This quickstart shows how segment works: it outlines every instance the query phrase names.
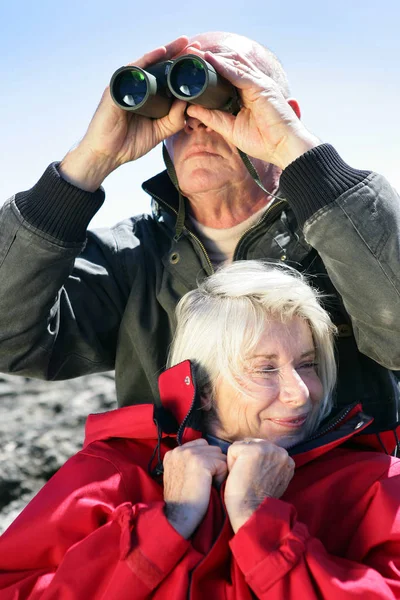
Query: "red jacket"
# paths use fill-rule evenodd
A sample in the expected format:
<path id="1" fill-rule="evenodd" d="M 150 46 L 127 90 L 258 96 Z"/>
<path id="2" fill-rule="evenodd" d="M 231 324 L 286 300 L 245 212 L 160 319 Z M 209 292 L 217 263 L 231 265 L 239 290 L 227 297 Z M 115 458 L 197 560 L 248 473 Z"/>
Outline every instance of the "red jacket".
<path id="1" fill-rule="evenodd" d="M 0 599 L 115 600 L 167 599 L 224 600 L 261 598 L 270 600 L 315 599 L 339 600 L 343 598 L 378 599 L 400 598 L 400 460 L 356 446 L 356 435 L 371 422 L 357 407 L 350 409 L 337 426 L 333 425 L 315 439 L 296 447 L 292 454 L 296 462 L 296 472 L 282 499 L 267 498 L 254 514 L 234 535 L 224 509 L 223 490 L 212 489 L 207 515 L 190 540 L 183 539 L 168 522 L 164 514 L 162 483 L 149 475 L 147 466 L 156 464 L 158 431 L 153 421 L 153 405 L 136 405 L 89 417 L 83 450 L 69 460 L 38 494 L 0 539 Z M 178 434 L 163 434 L 159 448 L 160 460 L 168 449 L 201 435 L 197 428 L 198 414 L 190 366 L 187 362 L 165 372 L 159 381 L 163 405 L 181 424 Z M 173 418 L 164 429 L 172 428 Z"/>

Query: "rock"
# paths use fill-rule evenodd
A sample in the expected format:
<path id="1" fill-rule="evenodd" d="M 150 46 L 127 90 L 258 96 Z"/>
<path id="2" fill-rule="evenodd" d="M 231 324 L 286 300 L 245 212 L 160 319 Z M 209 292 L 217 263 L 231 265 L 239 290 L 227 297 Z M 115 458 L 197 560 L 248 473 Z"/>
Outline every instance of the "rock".
<path id="1" fill-rule="evenodd" d="M 29 501 L 68 458 L 82 447 L 86 417 L 91 413 L 97 413 L 116 408 L 115 382 L 113 373 L 104 373 L 61 382 L 46 382 L 0 374 L 0 408 L 2 416 L 0 422 L 0 534 L 4 531 Z"/>

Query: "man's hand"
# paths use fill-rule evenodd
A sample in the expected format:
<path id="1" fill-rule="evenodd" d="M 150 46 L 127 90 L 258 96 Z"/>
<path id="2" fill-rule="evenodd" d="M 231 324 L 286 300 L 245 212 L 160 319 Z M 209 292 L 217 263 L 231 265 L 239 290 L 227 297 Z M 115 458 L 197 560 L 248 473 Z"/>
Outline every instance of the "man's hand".
<path id="1" fill-rule="evenodd" d="M 233 443 L 228 449 L 227 460 L 229 474 L 226 482 L 225 493 L 225 503 L 230 522 L 235 533 L 249 519 L 266 497 L 280 498 L 286 490 L 293 476 L 295 463 L 286 450 L 262 439 L 252 439 Z"/>
<path id="2" fill-rule="evenodd" d="M 159 119 L 151 119 L 122 109 L 115 105 L 107 87 L 85 135 L 80 143 L 75 149 L 68 153 L 61 163 L 60 172 L 64 179 L 87 191 L 95 191 L 109 174 L 124 163 L 135 160 L 147 153 L 160 142 L 183 128 L 186 103 L 178 100 L 174 102 L 168 115 Z M 166 45 L 156 49 L 146 54 L 141 58 L 131 63 L 144 69 L 152 64 L 173 58 L 187 47 L 188 38 L 184 36 Z"/>
<path id="3" fill-rule="evenodd" d="M 190 105 L 187 110 L 188 115 L 196 118 L 221 135 L 229 142 L 250 156 L 275 165 L 283 169 L 306 151 L 320 144 L 319 140 L 306 129 L 274 81 L 266 75 L 248 59 L 233 52 L 216 54 L 190 48 L 188 51 L 198 54 L 214 66 L 216 70 L 239 90 L 242 107 L 236 116 L 218 110 L 209 110 L 197 105 Z"/>
<path id="4" fill-rule="evenodd" d="M 165 511 L 167 518 L 171 524 L 184 538 L 188 539 L 203 519 L 208 507 L 213 479 L 218 484 L 222 483 L 227 475 L 226 457 L 218 446 L 210 446 L 205 439 L 199 439 L 187 443 L 168 452 L 164 458 L 164 498 L 166 505 Z"/>

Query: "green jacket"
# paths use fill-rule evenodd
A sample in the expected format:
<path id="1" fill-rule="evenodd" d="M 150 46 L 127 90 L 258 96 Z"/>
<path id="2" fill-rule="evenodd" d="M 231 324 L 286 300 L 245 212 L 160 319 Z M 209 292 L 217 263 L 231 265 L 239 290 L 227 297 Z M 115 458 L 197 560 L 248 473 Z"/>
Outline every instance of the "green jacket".
<path id="1" fill-rule="evenodd" d="M 0 217 L 0 369 L 6 372 L 47 379 L 64 379 L 115 368 L 118 405 L 158 401 L 157 377 L 163 369 L 175 325 L 174 307 L 182 295 L 195 287 L 198 280 L 212 272 L 212 266 L 200 241 L 186 224 L 178 240 L 175 231 L 177 212 L 177 193 L 165 172 L 146 182 L 143 187 L 154 198 L 154 213 L 129 219 L 108 230 L 87 232 L 88 223 L 103 201 L 105 193 L 100 189 L 91 195 L 63 181 L 53 163 L 31 190 L 17 194 L 2 207 Z M 280 193 L 287 200 L 274 202 L 260 222 L 245 233 L 236 248 L 234 259 L 261 258 L 286 262 L 315 276 L 314 283 L 328 293 L 327 306 L 340 330 L 338 342 L 339 378 L 337 401 L 340 406 L 356 400 L 364 402 L 364 409 L 377 416 L 377 422 L 397 419 L 395 389 L 389 369 L 400 369 L 400 198 L 382 176 L 350 168 L 329 144 L 324 144 L 308 152 L 286 168 L 281 176 Z"/>

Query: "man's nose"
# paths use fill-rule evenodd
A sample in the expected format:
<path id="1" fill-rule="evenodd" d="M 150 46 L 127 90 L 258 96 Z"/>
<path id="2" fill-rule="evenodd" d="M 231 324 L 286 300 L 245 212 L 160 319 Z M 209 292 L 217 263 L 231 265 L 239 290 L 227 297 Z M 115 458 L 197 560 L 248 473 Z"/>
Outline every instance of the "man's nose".
<path id="1" fill-rule="evenodd" d="M 310 395 L 308 387 L 295 369 L 289 369 L 289 372 L 285 373 L 281 380 L 280 393 L 280 400 L 285 403 L 291 404 L 294 406 L 301 406 L 305 404 L 309 401 Z"/>
<path id="2" fill-rule="evenodd" d="M 198 132 L 199 130 L 212 131 L 206 125 L 199 120 L 195 118 L 188 116 L 187 115 L 184 129 L 185 133 L 190 134 Z"/>

